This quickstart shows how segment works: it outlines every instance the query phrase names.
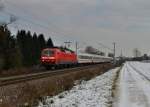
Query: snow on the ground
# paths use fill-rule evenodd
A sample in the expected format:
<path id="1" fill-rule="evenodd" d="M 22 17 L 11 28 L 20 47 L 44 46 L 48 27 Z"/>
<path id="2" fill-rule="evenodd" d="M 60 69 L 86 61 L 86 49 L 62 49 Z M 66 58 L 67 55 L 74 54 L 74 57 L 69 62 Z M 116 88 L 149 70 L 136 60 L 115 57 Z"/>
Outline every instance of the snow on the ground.
<path id="1" fill-rule="evenodd" d="M 118 86 L 116 95 L 116 99 L 117 99 L 113 106 L 116 107 L 150 107 L 150 63 L 134 62 L 128 62 L 126 63 L 125 63 L 121 71 L 120 75 L 120 79 L 118 83 Z"/>
<path id="2" fill-rule="evenodd" d="M 116 73 L 119 68 L 118 68 L 111 70 L 108 72 L 93 79 L 88 81 L 84 81 L 79 85 L 74 86 L 72 90 L 64 92 L 58 95 L 51 98 L 52 97 L 50 97 L 45 100 L 45 104 L 40 103 L 38 107 L 107 107 L 111 105 L 112 99 L 112 90 L 113 81 L 116 75 Z"/>

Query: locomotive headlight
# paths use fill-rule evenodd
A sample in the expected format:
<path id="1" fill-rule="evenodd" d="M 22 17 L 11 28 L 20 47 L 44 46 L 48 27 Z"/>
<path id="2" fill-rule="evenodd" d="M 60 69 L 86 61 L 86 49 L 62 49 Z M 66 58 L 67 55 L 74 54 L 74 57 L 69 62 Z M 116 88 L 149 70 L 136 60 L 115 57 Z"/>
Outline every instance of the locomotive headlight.
<path id="1" fill-rule="evenodd" d="M 55 57 L 49 57 L 50 60 L 55 60 Z"/>
<path id="2" fill-rule="evenodd" d="M 46 57 L 41 57 L 42 60 L 46 59 Z"/>

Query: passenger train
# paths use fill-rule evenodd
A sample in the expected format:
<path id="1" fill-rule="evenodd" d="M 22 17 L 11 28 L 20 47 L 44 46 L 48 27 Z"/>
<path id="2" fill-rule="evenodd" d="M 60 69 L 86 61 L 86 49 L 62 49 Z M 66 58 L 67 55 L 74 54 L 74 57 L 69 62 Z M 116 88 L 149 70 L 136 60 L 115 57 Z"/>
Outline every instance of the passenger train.
<path id="1" fill-rule="evenodd" d="M 73 65 L 84 64 L 102 63 L 103 62 L 111 62 L 112 60 L 112 58 L 111 57 L 107 57 L 93 54 L 83 53 L 78 54 L 78 55 L 73 51 L 69 49 L 60 47 L 54 47 L 52 48 L 47 48 L 42 50 L 41 55 L 41 59 L 40 57 L 41 63 L 41 64 L 47 68 L 54 67 L 62 67 L 62 66 L 64 67 Z"/>

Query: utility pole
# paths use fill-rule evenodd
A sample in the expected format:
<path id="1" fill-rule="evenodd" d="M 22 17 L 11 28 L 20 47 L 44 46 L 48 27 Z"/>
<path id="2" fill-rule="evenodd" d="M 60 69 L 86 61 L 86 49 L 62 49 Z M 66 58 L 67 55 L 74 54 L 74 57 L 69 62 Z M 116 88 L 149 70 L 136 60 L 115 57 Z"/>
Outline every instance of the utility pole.
<path id="1" fill-rule="evenodd" d="M 78 54 L 78 42 L 76 40 L 75 46 L 76 50 L 76 54 Z"/>
<path id="2" fill-rule="evenodd" d="M 123 58 L 123 53 L 121 48 L 121 50 L 120 57 Z"/>
<path id="3" fill-rule="evenodd" d="M 98 43 L 100 46 L 110 51 L 112 52 L 110 53 L 114 53 L 114 50 L 111 48 L 101 43 Z M 106 51 L 105 49 L 105 53 L 106 55 Z M 109 56 L 109 51 L 108 54 Z"/>
<path id="4" fill-rule="evenodd" d="M 73 42 L 67 41 L 65 42 L 63 43 L 65 43 L 65 47 L 68 47 L 69 48 L 71 43 Z"/>
<path id="5" fill-rule="evenodd" d="M 113 59 L 115 65 L 116 62 L 116 57 L 115 59 L 116 53 L 116 43 L 114 41 L 113 46 L 114 44 L 114 48 L 113 51 L 114 49 L 114 54 Z"/>

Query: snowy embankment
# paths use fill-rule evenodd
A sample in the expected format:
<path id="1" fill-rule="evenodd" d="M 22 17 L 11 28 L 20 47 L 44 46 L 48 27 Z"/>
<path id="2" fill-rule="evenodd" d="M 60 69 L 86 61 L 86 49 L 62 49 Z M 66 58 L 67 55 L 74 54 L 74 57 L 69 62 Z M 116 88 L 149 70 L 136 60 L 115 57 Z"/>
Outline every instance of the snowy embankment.
<path id="1" fill-rule="evenodd" d="M 116 68 L 116 69 L 111 70 L 108 72 L 93 79 L 86 82 L 87 81 L 82 81 L 80 85 L 78 85 L 74 86 L 72 90 L 68 91 L 66 91 L 56 96 L 52 97 L 46 97 L 48 98 L 44 101 L 44 105 L 43 103 L 40 103 L 38 107 L 107 107 L 111 105 L 112 103 L 112 91 L 113 81 L 116 76 L 117 70 L 120 68 Z"/>
<path id="2" fill-rule="evenodd" d="M 118 83 L 118 88 L 117 93 L 118 91 L 116 98 L 117 99 L 113 106 L 116 107 L 150 107 L 150 63 L 131 62 L 130 62 L 128 62 L 124 64 L 124 66 L 121 71 L 120 75 L 120 79 Z"/>

